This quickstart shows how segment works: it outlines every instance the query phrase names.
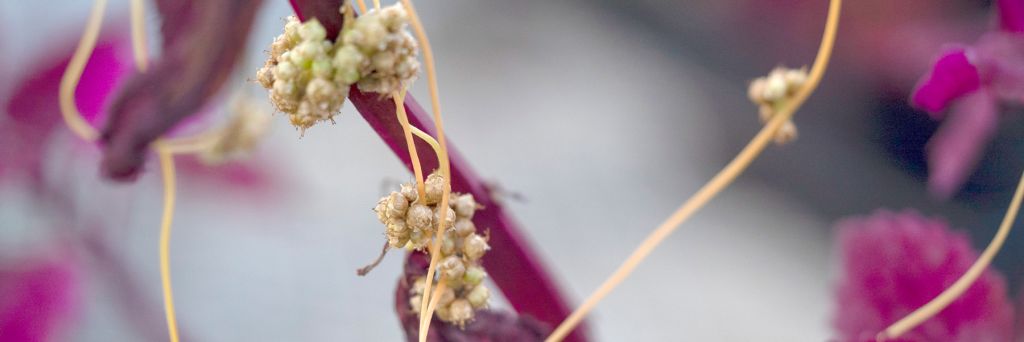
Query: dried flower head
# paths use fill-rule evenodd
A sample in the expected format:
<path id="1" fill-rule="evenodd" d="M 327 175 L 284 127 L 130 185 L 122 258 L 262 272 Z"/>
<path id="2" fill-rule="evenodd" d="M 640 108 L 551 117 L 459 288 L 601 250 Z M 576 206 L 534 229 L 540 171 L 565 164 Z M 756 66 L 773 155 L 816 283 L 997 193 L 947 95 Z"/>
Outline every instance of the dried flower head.
<path id="1" fill-rule="evenodd" d="M 761 77 L 752 81 L 748 89 L 748 96 L 751 101 L 759 106 L 759 116 L 762 122 L 767 122 L 790 100 L 791 100 L 806 81 L 808 76 L 806 68 L 796 69 L 790 69 L 782 67 L 776 67 L 765 77 Z M 797 136 L 797 130 L 795 124 L 791 121 L 787 121 L 776 133 L 774 139 L 777 144 L 783 144 L 794 140 Z"/>
<path id="2" fill-rule="evenodd" d="M 385 234 L 391 247 L 424 251 L 430 245 L 434 238 L 442 209 L 446 212 L 447 227 L 441 236 L 440 261 L 437 281 L 444 281 L 447 287 L 439 301 L 436 311 L 437 317 L 443 321 L 463 325 L 474 318 L 474 310 L 487 307 L 491 292 L 482 283 L 486 275 L 479 261 L 489 248 L 487 238 L 476 233 L 476 227 L 471 218 L 480 206 L 470 194 L 452 194 L 452 200 L 447 208 L 439 208 L 440 192 L 447 182 L 437 171 L 427 176 L 424 197 L 420 200 L 414 183 L 403 184 L 399 190 L 379 199 L 374 209 L 378 218 L 386 227 Z M 425 278 L 421 278 L 410 289 L 410 306 L 419 310 L 424 294 Z"/>

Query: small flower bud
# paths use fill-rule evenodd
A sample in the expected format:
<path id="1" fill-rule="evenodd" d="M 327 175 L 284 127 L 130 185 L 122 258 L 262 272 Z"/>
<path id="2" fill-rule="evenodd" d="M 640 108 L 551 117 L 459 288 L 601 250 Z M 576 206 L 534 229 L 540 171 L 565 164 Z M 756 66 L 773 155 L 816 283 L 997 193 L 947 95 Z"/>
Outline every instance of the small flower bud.
<path id="1" fill-rule="evenodd" d="M 411 312 L 415 312 L 417 313 L 421 311 L 422 297 L 421 295 L 414 295 L 409 298 L 409 303 L 411 311 Z"/>
<path id="2" fill-rule="evenodd" d="M 418 198 L 418 194 L 415 185 L 411 184 L 402 184 L 400 188 L 400 193 L 407 199 L 409 203 L 415 202 Z"/>
<path id="3" fill-rule="evenodd" d="M 784 77 L 773 72 L 767 79 L 764 87 L 762 91 L 762 96 L 765 101 L 776 101 L 782 99 L 785 95 L 787 91 L 786 83 Z"/>
<path id="4" fill-rule="evenodd" d="M 298 30 L 298 35 L 302 40 L 317 41 L 321 41 L 326 39 L 326 29 L 322 26 L 318 20 L 314 18 L 309 20 L 301 25 Z"/>
<path id="5" fill-rule="evenodd" d="M 479 260 L 489 248 L 488 244 L 482 236 L 474 234 L 464 238 L 463 243 L 463 253 L 465 257 L 472 261 Z"/>
<path id="6" fill-rule="evenodd" d="M 490 296 L 490 291 L 486 286 L 482 285 L 476 285 L 466 296 L 466 298 L 473 308 L 477 309 L 482 308 L 487 306 Z"/>
<path id="7" fill-rule="evenodd" d="M 426 286 L 426 278 L 425 276 L 421 276 L 416 279 L 413 284 L 410 290 L 412 293 L 417 294 L 423 294 Z"/>
<path id="8" fill-rule="evenodd" d="M 447 255 L 451 255 L 455 253 L 456 249 L 456 243 L 457 239 L 455 234 L 451 231 L 447 231 L 444 235 L 441 246 L 441 250 L 442 256 Z"/>
<path id="9" fill-rule="evenodd" d="M 456 216 L 455 211 L 450 208 L 445 208 L 447 214 L 445 218 L 444 225 L 444 229 L 448 229 L 453 227 L 454 223 L 456 220 Z M 439 223 L 441 219 L 440 214 L 440 208 L 434 209 L 433 219 L 435 224 Z"/>
<path id="10" fill-rule="evenodd" d="M 466 218 L 458 218 L 454 224 L 454 230 L 457 236 L 464 237 L 474 233 L 476 230 L 475 224 L 470 219 Z"/>
<path id="11" fill-rule="evenodd" d="M 456 196 L 452 202 L 452 206 L 455 210 L 458 217 L 463 218 L 471 219 L 473 215 L 477 208 L 477 203 L 476 203 L 472 194 L 461 194 L 463 195 Z"/>
<path id="12" fill-rule="evenodd" d="M 302 24 L 298 20 L 296 16 L 290 16 L 286 18 L 286 23 L 284 29 L 284 33 L 283 37 L 288 40 L 293 41 L 300 41 L 301 39 L 299 32 L 300 28 Z"/>
<path id="13" fill-rule="evenodd" d="M 313 77 L 321 79 L 331 79 L 333 76 L 334 69 L 329 61 L 322 59 L 317 59 L 313 61 L 311 69 Z"/>
<path id="14" fill-rule="evenodd" d="M 405 216 L 405 214 L 409 207 L 409 203 L 403 195 L 398 192 L 392 192 L 387 198 L 386 209 L 387 207 L 387 216 L 390 218 L 401 218 Z"/>
<path id="15" fill-rule="evenodd" d="M 438 300 L 438 306 L 446 306 L 453 302 L 456 298 L 455 290 L 448 286 L 440 295 L 440 297 Z"/>
<path id="16" fill-rule="evenodd" d="M 462 327 L 467 322 L 473 319 L 474 313 L 472 306 L 466 299 L 457 299 L 448 304 L 448 309 L 450 317 L 450 321 L 458 324 Z"/>
<path id="17" fill-rule="evenodd" d="M 464 264 L 460 257 L 452 255 L 442 260 L 439 267 L 441 271 L 446 277 L 451 278 L 461 278 L 464 274 L 466 269 Z"/>
<path id="18" fill-rule="evenodd" d="M 774 142 L 780 145 L 785 144 L 792 141 L 796 139 L 798 134 L 797 129 L 795 125 L 792 121 L 788 121 L 779 128 L 774 137 Z"/>
<path id="19" fill-rule="evenodd" d="M 257 71 L 257 80 L 260 84 L 260 85 L 266 89 L 272 89 L 274 81 L 274 77 L 273 72 L 276 67 L 273 60 L 269 59 L 268 60 L 265 65 Z"/>
<path id="20" fill-rule="evenodd" d="M 470 265 L 466 270 L 463 277 L 463 281 L 466 285 L 470 286 L 474 286 L 480 284 L 487 275 L 486 271 L 480 266 L 476 265 Z"/>
<path id="21" fill-rule="evenodd" d="M 412 205 L 411 205 L 406 215 L 406 225 L 413 230 L 422 231 L 430 230 L 433 213 L 428 206 L 417 203 Z"/>
<path id="22" fill-rule="evenodd" d="M 437 203 L 441 200 L 446 183 L 444 177 L 438 173 L 436 172 L 430 174 L 424 182 L 425 186 L 425 204 L 433 204 Z"/>
<path id="23" fill-rule="evenodd" d="M 389 222 L 387 214 L 386 215 L 387 209 L 387 197 L 382 197 L 377 203 L 373 210 L 377 215 L 380 222 L 386 224 Z"/>
<path id="24" fill-rule="evenodd" d="M 748 88 L 748 97 L 752 102 L 756 103 L 760 103 L 765 102 L 763 95 L 765 86 L 765 79 L 761 78 L 757 78 L 752 81 Z"/>

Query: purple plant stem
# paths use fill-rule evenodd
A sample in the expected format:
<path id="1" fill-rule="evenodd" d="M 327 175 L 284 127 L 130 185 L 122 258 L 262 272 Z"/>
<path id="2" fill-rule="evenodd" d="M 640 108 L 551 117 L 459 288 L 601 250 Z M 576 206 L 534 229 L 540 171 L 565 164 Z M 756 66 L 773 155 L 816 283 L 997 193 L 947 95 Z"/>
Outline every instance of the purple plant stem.
<path id="1" fill-rule="evenodd" d="M 484 207 L 474 215 L 475 225 L 491 232 L 489 243 L 492 247 L 483 260 L 485 268 L 511 304 L 521 314 L 527 314 L 547 324 L 557 327 L 571 312 L 571 308 L 520 231 L 518 224 L 493 197 L 486 184 L 469 165 L 450 140 L 447 144 L 452 176 L 451 183 L 453 192 L 470 193 Z M 397 119 L 394 105 L 392 101 L 375 93 L 363 93 L 354 86 L 350 90 L 349 99 L 368 123 L 410 170 L 412 166 L 401 125 Z M 342 2 L 338 0 L 289 0 L 300 20 L 313 16 L 327 27 L 329 39 L 334 39 L 340 30 L 342 18 L 338 10 Z M 437 135 L 429 115 L 410 94 L 405 100 L 405 108 L 410 124 L 432 135 Z M 438 168 L 437 157 L 429 145 L 417 139 L 416 146 L 423 169 L 428 171 Z M 587 341 L 585 325 L 580 325 L 565 341 Z"/>

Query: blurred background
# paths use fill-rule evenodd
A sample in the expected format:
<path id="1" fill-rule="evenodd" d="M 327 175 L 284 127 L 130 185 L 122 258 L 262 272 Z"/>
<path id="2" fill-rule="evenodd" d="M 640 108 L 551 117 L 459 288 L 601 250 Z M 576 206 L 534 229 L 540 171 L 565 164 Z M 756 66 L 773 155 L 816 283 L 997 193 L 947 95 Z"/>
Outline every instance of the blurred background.
<path id="1" fill-rule="evenodd" d="M 747 83 L 778 65 L 797 67 L 811 64 L 821 36 L 828 1 L 793 0 L 668 1 L 467 1 L 421 0 L 416 3 L 436 53 L 446 132 L 478 172 L 508 193 L 507 205 L 566 293 L 577 303 L 594 290 L 648 233 L 735 155 L 760 127 L 756 107 L 747 100 Z M 990 1 L 867 0 L 846 2 L 833 61 L 819 89 L 795 118 L 801 136 L 790 145 L 769 148 L 740 180 L 681 228 L 590 316 L 589 327 L 599 340 L 821 341 L 830 338 L 836 260 L 832 224 L 844 216 L 869 214 L 877 208 L 915 208 L 925 216 L 942 216 L 967 233 L 978 250 L 988 243 L 1005 210 L 1022 164 L 1024 121 L 1007 114 L 965 187 L 948 201 L 928 195 L 925 144 L 940 124 L 909 107 L 907 96 L 946 42 L 971 42 L 993 24 Z M 248 159 L 212 167 L 181 159 L 171 258 L 178 318 L 184 339 L 200 341 L 396 341 L 403 336 L 391 302 L 403 257 L 394 251 L 366 278 L 353 271 L 378 255 L 383 231 L 371 209 L 383 193 L 411 176 L 348 103 L 334 125 L 317 125 L 302 137 L 278 114 L 268 136 Z M 0 283 L 36 261 L 63 260 L 57 272 L 75 286 L 66 299 L 68 313 L 53 338 L 62 341 L 157 341 L 166 339 L 156 251 L 163 190 L 154 161 L 134 184 L 118 184 L 99 178 L 99 151 L 60 126 L 32 135 L 6 128 L 0 142 L 0 218 Z M 0 115 L 0 126 L 15 126 L 14 112 L 28 108 L 28 115 L 58 119 L 56 83 L 86 21 L 90 1 L 0 1 Z M 236 76 L 187 131 L 225 120 L 231 100 L 248 95 L 262 101 L 266 93 L 252 80 L 290 8 L 286 0 L 265 1 Z M 117 70 L 131 72 L 127 0 L 114 0 L 108 8 L 100 46 L 108 46 Z M 1022 271 L 1024 234 L 1014 234 L 994 262 L 1016 291 Z M 159 54 L 159 18 L 151 8 L 147 14 L 151 51 Z M 424 103 L 428 96 L 423 78 L 411 90 Z M 11 167 L 27 159 L 39 168 L 28 170 Z M 269 116 L 269 102 L 256 101 Z"/>

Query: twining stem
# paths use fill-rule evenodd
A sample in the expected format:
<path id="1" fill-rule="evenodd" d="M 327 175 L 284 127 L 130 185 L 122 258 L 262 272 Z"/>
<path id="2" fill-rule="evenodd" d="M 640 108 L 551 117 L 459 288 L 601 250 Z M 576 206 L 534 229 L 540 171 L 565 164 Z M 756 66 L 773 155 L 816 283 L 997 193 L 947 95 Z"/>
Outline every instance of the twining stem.
<path id="1" fill-rule="evenodd" d="M 173 153 L 163 140 L 158 140 L 151 145 L 158 155 L 163 181 L 164 201 L 160 232 L 159 256 L 162 291 L 164 299 L 166 318 L 170 342 L 179 342 L 179 337 L 173 300 L 172 288 L 170 274 L 170 262 L 169 258 L 170 248 L 171 226 L 174 212 L 175 196 L 175 171 Z M 145 42 L 144 8 L 141 0 L 131 0 L 131 21 L 133 53 L 137 71 L 146 72 L 148 59 Z"/>
<path id="2" fill-rule="evenodd" d="M 840 12 L 841 0 L 831 0 L 826 26 L 818 53 L 808 79 L 795 95 L 757 134 L 745 148 L 721 171 L 681 206 L 646 238 L 614 273 L 595 291 L 548 337 L 545 341 L 560 341 L 566 337 L 598 303 L 631 274 L 634 269 L 666 238 L 693 214 L 734 181 L 766 147 L 772 140 L 777 130 L 788 121 L 818 85 L 830 59 Z"/>
<path id="3" fill-rule="evenodd" d="M 357 0 L 356 2 L 360 10 L 360 13 L 365 14 L 367 11 L 367 7 L 364 1 L 365 0 Z"/>
<path id="4" fill-rule="evenodd" d="M 136 66 L 139 71 L 145 72 L 148 67 L 148 59 L 146 49 L 146 42 L 144 16 L 145 9 L 142 0 L 131 0 L 130 6 L 131 16 L 131 24 L 132 42 L 134 54 L 134 59 Z"/>
<path id="5" fill-rule="evenodd" d="M 446 277 L 442 276 L 438 281 L 438 285 L 433 291 L 430 295 L 431 299 L 429 303 L 428 312 L 433 313 L 439 303 L 441 297 L 447 286 L 447 281 Z M 421 326 L 421 330 L 423 330 L 423 326 Z M 428 279 L 427 282 L 432 281 Z"/>
<path id="6" fill-rule="evenodd" d="M 59 97 L 62 116 L 69 129 L 84 140 L 92 142 L 98 139 L 99 135 L 95 128 L 85 121 L 74 102 L 74 92 L 80 80 L 86 64 L 95 47 L 106 6 L 106 0 L 96 0 L 78 46 L 62 78 Z M 161 278 L 168 329 L 171 342 L 178 342 L 179 340 L 173 302 L 169 270 L 169 240 L 175 200 L 175 175 L 172 152 L 162 140 L 152 144 L 159 157 L 163 176 L 164 192 L 164 203 L 161 223 L 160 260 Z M 144 8 L 140 0 L 131 0 L 132 28 L 132 42 L 136 68 L 141 72 L 147 69 L 147 56 L 145 46 Z"/>
<path id="7" fill-rule="evenodd" d="M 415 135 L 432 147 L 436 155 L 440 148 L 438 142 L 431 136 L 427 133 L 414 126 L 409 125 L 413 134 Z"/>
<path id="8" fill-rule="evenodd" d="M 403 5 L 409 14 L 411 23 L 418 40 L 421 44 L 428 76 L 428 86 L 430 93 L 435 126 L 440 147 L 439 159 L 442 161 L 440 165 L 441 173 L 445 180 L 445 185 L 442 192 L 442 197 L 439 206 L 443 210 L 448 207 L 451 177 L 449 160 L 447 153 L 447 142 L 444 131 L 437 85 L 435 65 L 431 47 L 428 38 L 411 0 L 402 0 Z M 439 215 L 438 226 L 433 243 L 430 247 L 431 255 L 431 262 L 428 268 L 425 294 L 429 292 L 434 272 L 440 257 L 440 246 L 446 224 L 447 215 Z M 419 339 L 422 342 L 426 340 L 431 318 L 434 312 L 428 309 L 426 313 L 420 312 L 421 321 Z M 425 305 L 420 305 L 423 310 Z"/>
<path id="9" fill-rule="evenodd" d="M 419 198 L 425 200 L 425 188 L 422 167 L 418 155 L 417 149 L 414 142 L 404 105 L 404 100 L 406 93 L 406 88 L 399 93 L 392 93 L 392 98 L 395 105 L 397 117 L 402 127 L 404 133 L 410 159 L 414 172 L 414 176 L 416 180 L 418 194 Z"/>
<path id="10" fill-rule="evenodd" d="M 880 341 L 894 339 L 913 329 L 946 308 L 949 304 L 958 298 L 970 287 L 989 265 L 1002 246 L 1010 232 L 1019 210 L 1024 193 L 1024 173 L 1020 181 L 1002 222 L 996 234 L 989 244 L 979 257 L 963 275 L 948 288 L 923 306 L 891 325 L 883 331 L 879 333 L 876 339 Z"/>
<path id="11" fill-rule="evenodd" d="M 161 281 L 168 329 L 171 342 L 178 342 L 179 340 L 173 298 L 171 282 L 169 254 L 170 247 L 171 227 L 174 210 L 175 198 L 175 169 L 172 153 L 162 146 L 162 142 L 158 141 L 154 143 L 154 147 L 159 157 L 159 162 L 162 172 L 164 190 L 164 201 L 160 232 L 159 253 Z"/>
<path id="12" fill-rule="evenodd" d="M 378 11 L 380 11 L 381 7 L 381 3 L 380 0 L 373 0 L 374 9 Z"/>
<path id="13" fill-rule="evenodd" d="M 217 142 L 218 139 L 225 134 L 223 127 L 206 130 L 207 131 L 189 136 L 173 138 L 164 138 L 163 145 L 165 149 L 173 154 L 193 154 L 202 152 L 208 149 Z"/>
<path id="14" fill-rule="evenodd" d="M 84 140 L 92 142 L 98 138 L 99 134 L 89 123 L 85 121 L 78 109 L 74 97 L 74 92 L 79 82 L 87 62 L 96 44 L 107 0 L 96 0 L 94 4 L 78 46 L 73 55 L 61 79 L 59 98 L 60 106 L 63 119 L 70 130 Z"/>

